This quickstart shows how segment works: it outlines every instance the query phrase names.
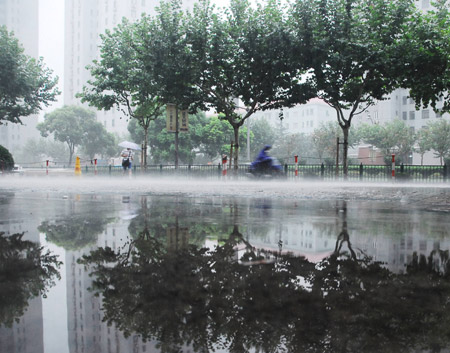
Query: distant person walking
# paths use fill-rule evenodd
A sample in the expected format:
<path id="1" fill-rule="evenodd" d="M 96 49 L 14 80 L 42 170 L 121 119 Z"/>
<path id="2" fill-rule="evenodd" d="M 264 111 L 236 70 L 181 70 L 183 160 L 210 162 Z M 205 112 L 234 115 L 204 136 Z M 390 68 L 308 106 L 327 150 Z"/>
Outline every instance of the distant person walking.
<path id="1" fill-rule="evenodd" d="M 131 171 L 133 158 L 133 151 L 129 148 L 126 149 L 122 150 L 121 154 L 122 160 L 122 164 L 124 175 L 127 170 L 128 170 L 129 175 L 131 175 Z"/>

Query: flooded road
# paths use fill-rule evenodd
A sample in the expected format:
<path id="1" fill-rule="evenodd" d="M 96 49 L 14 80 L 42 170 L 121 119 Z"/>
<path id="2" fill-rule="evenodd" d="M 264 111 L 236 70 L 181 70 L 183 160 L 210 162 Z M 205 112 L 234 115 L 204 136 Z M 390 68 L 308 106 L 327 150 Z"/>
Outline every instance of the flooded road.
<path id="1" fill-rule="evenodd" d="M 0 352 L 41 352 L 46 353 L 89 352 L 429 352 L 449 351 L 450 345 L 449 313 L 450 293 L 449 276 L 450 222 L 448 215 L 448 188 L 444 186 L 369 185 L 331 184 L 208 182 L 190 181 L 98 180 L 24 179 L 0 179 L 0 326 Z"/>

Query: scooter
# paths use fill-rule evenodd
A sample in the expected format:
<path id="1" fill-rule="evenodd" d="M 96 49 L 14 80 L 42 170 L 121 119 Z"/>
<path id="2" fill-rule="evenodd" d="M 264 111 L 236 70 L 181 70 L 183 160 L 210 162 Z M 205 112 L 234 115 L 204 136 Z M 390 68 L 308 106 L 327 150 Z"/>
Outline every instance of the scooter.
<path id="1" fill-rule="evenodd" d="M 282 178 L 286 176 L 283 167 L 280 163 L 276 158 L 270 157 L 271 158 L 263 162 L 252 162 L 249 168 L 249 173 L 251 177 L 256 178 Z"/>

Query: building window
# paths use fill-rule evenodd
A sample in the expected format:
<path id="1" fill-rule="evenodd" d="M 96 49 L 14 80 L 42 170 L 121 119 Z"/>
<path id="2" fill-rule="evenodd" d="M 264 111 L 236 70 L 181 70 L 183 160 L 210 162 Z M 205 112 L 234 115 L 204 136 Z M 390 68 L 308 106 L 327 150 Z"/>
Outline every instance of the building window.
<path id="1" fill-rule="evenodd" d="M 442 116 L 442 114 L 440 112 L 436 112 L 435 114 L 436 118 L 441 118 Z"/>
<path id="2" fill-rule="evenodd" d="M 403 96 L 402 99 L 402 104 L 405 105 L 407 104 L 407 96 Z"/>
<path id="3" fill-rule="evenodd" d="M 414 120 L 415 118 L 415 111 L 410 111 L 409 114 L 409 120 Z"/>
<path id="4" fill-rule="evenodd" d="M 112 119 L 111 124 L 112 127 L 115 127 L 115 121 L 116 120 Z"/>
<path id="5" fill-rule="evenodd" d="M 411 98 L 409 98 L 409 104 L 414 104 L 414 100 Z"/>
<path id="6" fill-rule="evenodd" d="M 429 110 L 423 110 L 422 113 L 422 119 L 428 119 L 429 117 Z"/>

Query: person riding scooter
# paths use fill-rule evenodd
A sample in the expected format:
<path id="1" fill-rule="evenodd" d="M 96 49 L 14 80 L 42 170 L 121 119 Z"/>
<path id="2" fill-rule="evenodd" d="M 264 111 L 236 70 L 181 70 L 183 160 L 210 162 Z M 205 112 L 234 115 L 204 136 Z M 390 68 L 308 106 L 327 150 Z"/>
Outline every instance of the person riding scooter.
<path id="1" fill-rule="evenodd" d="M 279 174 L 282 170 L 282 166 L 274 162 L 274 158 L 268 155 L 268 151 L 271 149 L 271 145 L 265 145 L 263 149 L 259 153 L 255 160 L 251 164 L 250 168 L 250 172 L 255 175 L 261 175 L 268 174 L 272 175 L 275 174 Z"/>

